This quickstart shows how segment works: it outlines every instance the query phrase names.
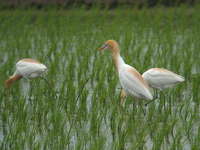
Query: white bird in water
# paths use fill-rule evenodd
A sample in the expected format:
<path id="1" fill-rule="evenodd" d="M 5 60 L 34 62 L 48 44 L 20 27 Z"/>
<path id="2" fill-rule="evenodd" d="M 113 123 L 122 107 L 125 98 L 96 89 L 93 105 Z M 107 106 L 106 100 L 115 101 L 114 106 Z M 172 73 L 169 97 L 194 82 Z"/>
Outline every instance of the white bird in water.
<path id="1" fill-rule="evenodd" d="M 14 82 L 21 79 L 21 78 L 25 78 L 30 79 L 35 78 L 41 76 L 46 70 L 47 72 L 47 67 L 43 64 L 36 60 L 28 58 L 23 58 L 25 59 L 22 59 L 16 63 L 16 70 L 12 76 L 7 80 L 5 82 L 5 87 L 7 88 L 11 86 Z"/>
<path id="2" fill-rule="evenodd" d="M 184 77 L 181 76 L 173 72 L 163 68 L 152 68 L 146 71 L 142 74 L 143 79 L 147 82 L 149 86 L 155 89 L 159 89 L 161 91 L 167 88 L 170 88 L 181 82 L 183 82 L 185 81 Z M 122 89 L 121 94 L 121 99 L 123 99 L 127 96 L 126 92 Z"/>
<path id="3" fill-rule="evenodd" d="M 152 68 L 148 70 L 143 73 L 142 76 L 149 85 L 149 86 L 153 88 L 158 89 L 161 91 L 167 88 L 170 88 L 181 82 L 185 81 L 184 77 L 181 76 L 173 72 L 166 69 L 160 68 Z M 146 105 L 150 103 L 150 102 L 146 104 Z"/>
<path id="4" fill-rule="evenodd" d="M 143 73 L 142 76 L 152 88 L 155 88 L 160 90 L 164 90 L 164 89 L 172 87 L 181 82 L 185 81 L 184 77 L 181 76 L 173 72 L 166 69 L 160 68 L 152 68 L 148 70 Z"/>
<path id="5" fill-rule="evenodd" d="M 133 96 L 140 99 L 152 100 L 153 98 L 153 97 L 149 89 L 149 87 L 145 80 L 142 77 L 142 76 L 136 69 L 129 65 L 125 63 L 121 56 L 120 55 L 120 50 L 119 46 L 117 42 L 113 40 L 109 40 L 105 42 L 105 44 L 98 50 L 102 50 L 100 51 L 107 49 L 111 51 L 112 53 L 112 57 L 119 76 L 120 83 L 126 94 Z"/>

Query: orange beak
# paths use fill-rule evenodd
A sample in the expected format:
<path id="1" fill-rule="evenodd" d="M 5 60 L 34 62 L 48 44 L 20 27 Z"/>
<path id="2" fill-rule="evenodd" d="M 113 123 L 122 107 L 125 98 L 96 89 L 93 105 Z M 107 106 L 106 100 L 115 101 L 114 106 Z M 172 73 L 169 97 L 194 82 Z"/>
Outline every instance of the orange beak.
<path id="1" fill-rule="evenodd" d="M 102 47 L 98 48 L 99 51 L 103 51 L 104 49 L 108 48 L 108 45 L 104 44 Z"/>

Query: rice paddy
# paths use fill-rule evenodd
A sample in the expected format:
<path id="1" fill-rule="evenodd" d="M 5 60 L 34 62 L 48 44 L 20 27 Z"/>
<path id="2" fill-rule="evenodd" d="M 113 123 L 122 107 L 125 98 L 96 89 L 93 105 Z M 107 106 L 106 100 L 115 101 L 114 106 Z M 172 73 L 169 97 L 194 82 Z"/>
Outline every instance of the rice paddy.
<path id="1" fill-rule="evenodd" d="M 11 11 L 5 10 L 0 12 L 0 69 L 0 150 L 20 150 L 27 149 L 41 150 L 45 149 L 60 150 L 64 149 L 85 150 L 91 149 L 100 150 L 124 149 L 129 150 L 196 150 L 200 149 L 200 78 L 200 23 L 200 9 L 182 7 L 178 8 L 130 9 L 100 10 L 95 8 L 87 11 L 83 9 L 41 11 L 37 10 L 17 10 Z M 127 63 L 133 66 L 141 73 L 152 67 L 159 67 L 171 70 L 185 77 L 186 81 L 172 89 L 168 89 L 158 94 L 159 99 L 145 107 L 146 116 L 137 105 L 133 105 L 135 99 L 129 96 L 124 107 L 120 106 L 120 84 L 109 52 L 100 53 L 96 49 L 109 39 L 114 39 L 119 42 L 122 56 Z M 49 82 L 39 78 L 30 81 L 25 79 L 18 82 L 9 90 L 4 89 L 4 80 L 14 73 L 16 62 L 22 58 L 34 58 L 39 60 L 48 67 L 48 73 L 44 76 Z"/>

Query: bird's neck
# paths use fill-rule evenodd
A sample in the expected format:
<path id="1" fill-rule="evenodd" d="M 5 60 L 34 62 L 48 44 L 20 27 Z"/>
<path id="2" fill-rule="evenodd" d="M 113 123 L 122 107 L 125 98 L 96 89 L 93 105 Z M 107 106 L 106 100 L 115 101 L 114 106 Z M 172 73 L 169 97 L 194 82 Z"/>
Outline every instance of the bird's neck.
<path id="1" fill-rule="evenodd" d="M 125 63 L 123 59 L 120 54 L 120 51 L 118 50 L 114 51 L 112 51 L 112 56 L 115 66 L 117 70 L 118 71 L 119 71 L 122 65 L 125 64 Z"/>
<path id="2" fill-rule="evenodd" d="M 8 80 L 5 81 L 5 87 L 8 88 L 16 81 L 21 79 L 23 77 L 20 75 L 15 75 L 11 76 Z"/>

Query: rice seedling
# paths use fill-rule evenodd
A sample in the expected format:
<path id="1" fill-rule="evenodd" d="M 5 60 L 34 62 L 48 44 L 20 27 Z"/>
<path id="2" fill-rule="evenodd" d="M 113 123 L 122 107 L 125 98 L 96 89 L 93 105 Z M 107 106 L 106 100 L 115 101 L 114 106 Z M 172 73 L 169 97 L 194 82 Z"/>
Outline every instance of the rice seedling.
<path id="1" fill-rule="evenodd" d="M 57 11 L 53 10 L 44 11 L 34 10 L 15 10 L 11 11 L 5 10 L 0 12 L 0 49 L 1 53 L 0 60 L 0 149 L 14 149 L 18 150 L 27 149 L 94 149 L 100 150 L 105 149 L 144 149 L 149 150 L 190 149 L 197 150 L 200 146 L 200 132 L 199 127 L 200 119 L 200 97 L 199 93 L 200 87 L 200 67 L 199 54 L 200 26 L 198 22 L 200 15 L 199 8 L 191 8 L 182 7 L 178 8 L 167 8 L 163 12 L 163 8 L 145 9 L 140 10 L 134 9 L 126 10 L 122 9 L 108 10 L 91 9 L 87 11 L 83 9 L 61 10 Z M 137 69 L 141 73 L 150 68 L 156 67 L 169 69 L 185 77 L 185 82 L 178 85 L 174 88 L 165 90 L 163 95 L 158 96 L 160 100 L 148 105 L 145 117 L 138 107 L 133 108 L 131 104 L 134 99 L 128 96 L 125 107 L 120 107 L 120 85 L 108 52 L 101 55 L 96 49 L 107 39 L 114 39 L 120 43 L 121 53 L 126 62 Z M 23 79 L 15 84 L 9 91 L 4 89 L 3 84 L 5 79 L 15 71 L 14 64 L 22 58 L 29 58 L 38 59 L 48 67 L 48 74 L 44 77 L 49 81 L 49 85 L 43 80 L 36 79 L 29 81 Z"/>

